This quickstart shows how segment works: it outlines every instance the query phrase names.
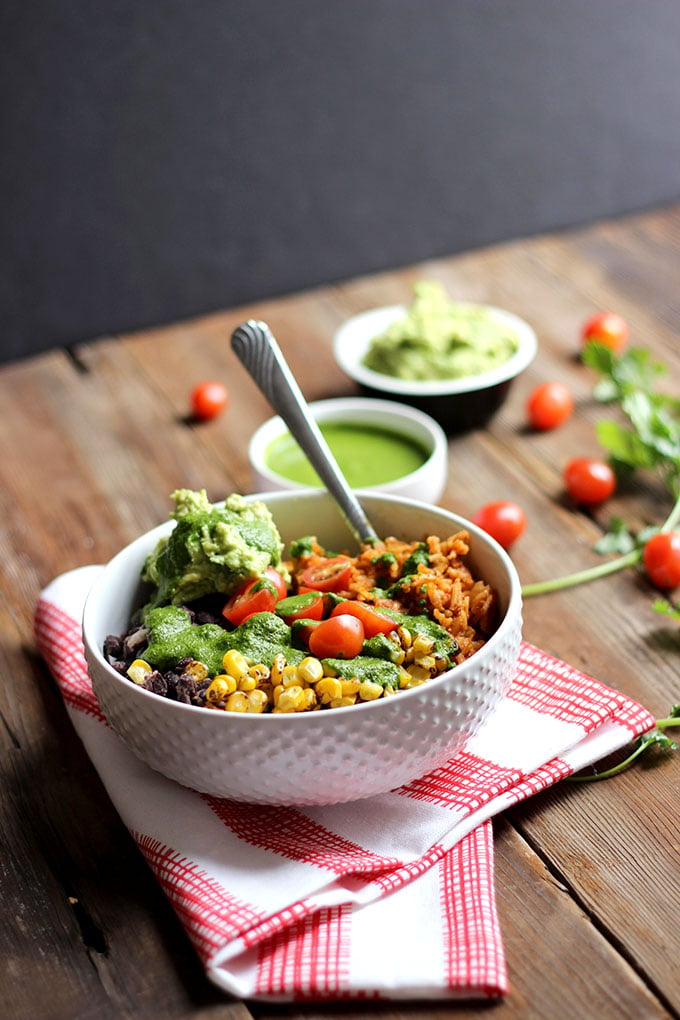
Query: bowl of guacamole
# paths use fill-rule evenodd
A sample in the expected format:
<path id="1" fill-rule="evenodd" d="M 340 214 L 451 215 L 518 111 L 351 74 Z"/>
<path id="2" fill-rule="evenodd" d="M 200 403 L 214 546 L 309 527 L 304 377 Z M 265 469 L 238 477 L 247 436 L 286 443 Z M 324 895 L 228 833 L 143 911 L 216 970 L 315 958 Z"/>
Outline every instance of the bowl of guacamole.
<path id="1" fill-rule="evenodd" d="M 411 304 L 375 308 L 353 317 L 341 326 L 334 338 L 334 354 L 339 367 L 357 383 L 365 395 L 396 400 L 422 410 L 438 421 L 449 435 L 484 426 L 498 410 L 507 396 L 513 381 L 533 361 L 537 348 L 536 334 L 530 325 L 511 312 L 493 305 L 450 299 L 443 286 L 435 281 L 422 280 L 416 283 Z"/>
<path id="2" fill-rule="evenodd" d="M 351 488 L 372 490 L 417 498 L 427 502 L 437 503 L 445 489 L 448 467 L 448 452 L 446 435 L 439 424 L 428 415 L 400 402 L 358 397 L 354 398 L 333 398 L 312 402 L 309 409 Z M 307 488 L 323 488 L 321 481 L 281 418 L 276 415 L 263 423 L 251 437 L 248 451 L 253 473 L 253 488 L 257 490 Z"/>

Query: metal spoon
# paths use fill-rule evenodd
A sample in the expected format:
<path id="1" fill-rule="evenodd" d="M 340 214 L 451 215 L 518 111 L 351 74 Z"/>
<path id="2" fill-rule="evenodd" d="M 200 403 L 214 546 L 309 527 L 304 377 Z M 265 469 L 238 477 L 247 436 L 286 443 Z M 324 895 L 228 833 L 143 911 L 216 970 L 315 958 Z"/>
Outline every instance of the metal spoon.
<path id="1" fill-rule="evenodd" d="M 262 321 L 250 320 L 236 327 L 231 338 L 232 349 L 287 426 L 336 502 L 350 530 L 360 544 L 376 541 L 377 535 L 328 446 L 268 325 Z"/>

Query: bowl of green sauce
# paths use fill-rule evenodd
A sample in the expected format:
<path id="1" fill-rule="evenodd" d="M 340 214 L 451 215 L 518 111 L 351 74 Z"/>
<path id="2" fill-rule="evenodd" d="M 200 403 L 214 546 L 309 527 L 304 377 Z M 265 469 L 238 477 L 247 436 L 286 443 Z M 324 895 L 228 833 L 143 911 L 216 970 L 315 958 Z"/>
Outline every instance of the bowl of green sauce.
<path id="1" fill-rule="evenodd" d="M 339 465 L 352 488 L 382 491 L 436 503 L 442 495 L 446 483 L 448 463 L 448 451 L 446 435 L 438 423 L 425 413 L 397 402 L 360 397 L 356 398 L 334 398 L 310 403 L 310 410 Z M 254 490 L 277 489 L 323 488 L 321 481 L 281 418 L 277 415 L 262 424 L 252 436 L 248 452 L 253 471 Z"/>
<path id="2" fill-rule="evenodd" d="M 414 298 L 410 306 L 398 305 L 375 308 L 353 317 L 341 326 L 334 337 L 334 354 L 339 367 L 356 382 L 367 397 L 396 400 L 430 414 L 450 435 L 485 426 L 505 401 L 514 379 L 532 362 L 537 350 L 537 337 L 529 324 L 511 312 L 491 305 L 462 301 L 451 301 L 441 284 L 421 280 L 414 286 Z"/>

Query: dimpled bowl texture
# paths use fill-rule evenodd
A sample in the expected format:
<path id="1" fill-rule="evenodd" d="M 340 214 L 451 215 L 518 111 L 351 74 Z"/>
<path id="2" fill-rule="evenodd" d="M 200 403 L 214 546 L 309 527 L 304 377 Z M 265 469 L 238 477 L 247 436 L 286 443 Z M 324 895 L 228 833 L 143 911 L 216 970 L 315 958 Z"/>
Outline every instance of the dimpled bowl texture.
<path id="1" fill-rule="evenodd" d="M 448 467 L 448 450 L 446 436 L 440 426 L 429 416 L 409 406 L 386 400 L 359 398 L 333 398 L 309 404 L 313 418 L 319 423 L 337 423 L 352 424 L 393 431 L 414 440 L 428 452 L 427 460 L 416 470 L 392 481 L 370 486 L 371 490 L 414 498 L 424 502 L 435 503 L 440 499 L 446 483 Z M 266 459 L 267 449 L 273 440 L 287 432 L 287 426 L 278 415 L 263 423 L 253 435 L 249 444 L 249 457 L 253 471 L 254 488 L 259 489 L 299 489 L 300 485 L 280 475 L 269 466 Z"/>
<path id="2" fill-rule="evenodd" d="M 515 314 L 494 306 L 468 302 L 455 302 L 463 306 L 467 304 L 482 308 L 514 332 L 519 342 L 517 351 L 507 362 L 487 372 L 475 376 L 427 381 L 404 380 L 369 369 L 362 363 L 372 339 L 408 313 L 406 306 L 398 305 L 375 308 L 350 318 L 336 332 L 333 344 L 334 356 L 339 367 L 356 382 L 366 397 L 389 399 L 407 404 L 426 413 L 437 421 L 448 435 L 455 435 L 486 425 L 503 404 L 515 379 L 531 363 L 537 351 L 537 337 L 530 325 Z"/>
<path id="3" fill-rule="evenodd" d="M 268 715 L 226 713 L 176 703 L 144 690 L 118 674 L 104 659 L 102 648 L 106 635 L 126 631 L 130 614 L 144 596 L 138 579 L 145 557 L 173 524 L 169 521 L 132 542 L 106 565 L 87 598 L 83 620 L 85 652 L 95 692 L 110 726 L 142 761 L 170 778 L 205 793 L 259 804 L 322 805 L 366 798 L 401 786 L 446 763 L 479 729 L 509 688 L 521 638 L 521 597 L 519 580 L 509 556 L 491 539 L 466 520 L 444 510 L 399 497 L 361 493 L 362 502 L 378 533 L 417 541 L 432 533 L 444 538 L 464 527 L 471 533 L 470 563 L 475 574 L 493 584 L 501 604 L 500 625 L 484 647 L 467 661 L 424 685 L 369 704 L 309 713 Z M 263 499 L 269 506 L 285 543 L 311 533 L 331 548 L 355 551 L 354 543 L 331 497 L 322 490 L 271 492 L 248 497 Z"/>

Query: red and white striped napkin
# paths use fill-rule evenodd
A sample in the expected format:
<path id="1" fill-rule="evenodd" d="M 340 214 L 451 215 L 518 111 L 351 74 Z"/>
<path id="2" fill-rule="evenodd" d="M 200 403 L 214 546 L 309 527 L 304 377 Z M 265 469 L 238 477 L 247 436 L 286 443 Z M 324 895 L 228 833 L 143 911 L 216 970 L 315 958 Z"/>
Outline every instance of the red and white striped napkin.
<path id="1" fill-rule="evenodd" d="M 234 996 L 275 1001 L 362 998 L 424 999 L 499 996 L 507 992 L 507 974 L 494 894 L 492 816 L 619 748 L 654 725 L 654 719 L 643 707 L 525 642 L 509 695 L 465 751 L 426 777 L 385 795 L 349 804 L 303 809 L 248 805 L 198 794 L 162 777 L 135 758 L 106 724 L 92 691 L 83 654 L 80 623 L 85 597 L 101 567 L 84 567 L 57 578 L 41 595 L 34 619 L 38 646 L 57 682 L 71 718 L 113 802 L 187 930 L 211 980 Z"/>

